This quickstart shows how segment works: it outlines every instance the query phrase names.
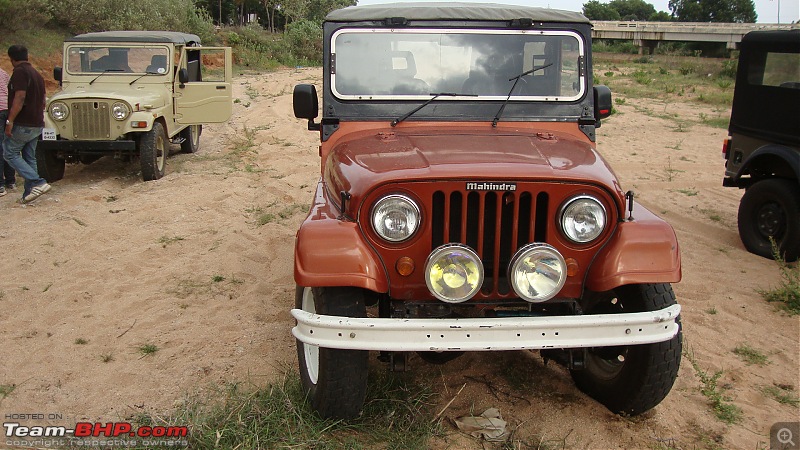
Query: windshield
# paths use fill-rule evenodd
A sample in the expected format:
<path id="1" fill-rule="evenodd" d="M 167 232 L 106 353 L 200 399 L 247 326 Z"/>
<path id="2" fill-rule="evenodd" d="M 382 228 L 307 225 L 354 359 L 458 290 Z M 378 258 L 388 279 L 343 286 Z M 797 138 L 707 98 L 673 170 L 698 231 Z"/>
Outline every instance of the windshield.
<path id="1" fill-rule="evenodd" d="M 160 46 L 156 47 L 140 47 L 126 46 L 85 45 L 81 46 L 70 46 L 67 51 L 66 70 L 72 74 L 95 74 L 107 72 L 108 76 L 123 74 L 138 73 L 142 74 L 147 73 L 166 74 L 171 70 L 168 61 L 168 48 Z"/>
<path id="2" fill-rule="evenodd" d="M 432 93 L 445 92 L 459 94 L 451 99 L 468 100 L 505 100 L 510 93 L 512 100 L 575 101 L 583 96 L 586 83 L 583 67 L 584 45 L 577 33 L 561 31 L 497 30 L 432 30 L 341 29 L 335 33 L 332 40 L 331 79 L 332 91 L 339 99 L 429 99 Z M 547 66 L 523 76 L 511 92 L 516 77 L 537 67 Z"/>

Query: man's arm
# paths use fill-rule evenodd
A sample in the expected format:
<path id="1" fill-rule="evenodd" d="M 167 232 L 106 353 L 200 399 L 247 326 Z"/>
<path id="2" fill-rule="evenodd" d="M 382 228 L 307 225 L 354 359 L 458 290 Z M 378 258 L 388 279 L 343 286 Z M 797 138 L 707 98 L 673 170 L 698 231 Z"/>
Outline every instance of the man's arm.
<path id="1" fill-rule="evenodd" d="M 26 96 L 26 91 L 17 90 L 14 94 L 14 98 L 12 99 L 12 103 L 9 108 L 8 117 L 5 127 L 5 135 L 11 138 L 12 134 L 13 123 L 16 117 L 20 112 L 24 104 Z"/>

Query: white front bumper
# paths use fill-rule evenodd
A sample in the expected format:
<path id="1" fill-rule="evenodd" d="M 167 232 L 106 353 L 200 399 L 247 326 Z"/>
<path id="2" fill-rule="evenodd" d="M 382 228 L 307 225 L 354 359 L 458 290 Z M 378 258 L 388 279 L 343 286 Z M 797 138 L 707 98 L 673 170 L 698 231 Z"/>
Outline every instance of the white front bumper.
<path id="1" fill-rule="evenodd" d="M 345 349 L 394 351 L 475 351 L 596 347 L 645 344 L 669 340 L 679 332 L 679 326 L 676 321 L 681 309 L 677 304 L 657 311 L 636 313 L 568 316 L 497 318 L 432 319 L 356 318 L 317 315 L 297 309 L 290 311 L 298 323 L 291 331 L 298 340 L 307 344 L 328 348 Z"/>

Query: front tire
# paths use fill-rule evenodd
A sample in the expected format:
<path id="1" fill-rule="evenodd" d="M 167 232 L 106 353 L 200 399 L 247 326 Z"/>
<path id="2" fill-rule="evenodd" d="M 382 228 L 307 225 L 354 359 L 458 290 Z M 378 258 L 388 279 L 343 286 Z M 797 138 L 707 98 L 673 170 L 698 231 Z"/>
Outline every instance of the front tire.
<path id="1" fill-rule="evenodd" d="M 786 261 L 796 261 L 800 255 L 800 186 L 796 180 L 772 178 L 757 182 L 747 189 L 741 200 L 738 215 L 738 225 L 740 237 L 746 249 L 754 254 L 768 258 L 774 258 L 770 237 L 774 240 L 780 254 Z"/>
<path id="2" fill-rule="evenodd" d="M 658 343 L 626 346 L 591 348 L 587 350 L 584 369 L 571 371 L 572 377 L 578 388 L 617 414 L 637 415 L 645 412 L 659 404 L 671 390 L 678 373 L 682 349 L 682 332 L 679 327 L 679 332 L 670 340 Z M 641 312 L 660 310 L 676 303 L 675 296 L 670 284 L 643 284 L 623 286 L 612 291 L 594 294 L 586 309 L 586 314 L 599 314 Z"/>
<path id="3" fill-rule="evenodd" d="M 199 148 L 199 142 L 200 136 L 202 132 L 202 125 L 190 125 L 180 132 L 180 136 L 184 139 L 181 143 L 181 151 L 185 153 L 196 153 Z"/>
<path id="4" fill-rule="evenodd" d="M 166 160 L 169 152 L 169 142 L 162 124 L 156 121 L 153 125 L 152 129 L 142 135 L 139 141 L 139 147 L 142 175 L 144 181 L 156 180 L 162 178 L 165 173 Z"/>
<path id="5" fill-rule="evenodd" d="M 56 156 L 56 152 L 52 150 L 37 149 L 35 155 L 36 157 L 37 171 L 40 177 L 44 178 L 49 183 L 51 183 L 62 179 L 65 171 L 65 160 Z"/>
<path id="6" fill-rule="evenodd" d="M 301 383 L 313 409 L 317 411 L 323 418 L 350 419 L 357 417 L 361 413 L 366 395 L 368 364 L 368 351 L 360 350 L 344 350 L 325 348 L 309 345 L 297 340 L 297 350 Z M 310 288 L 297 286 L 296 291 L 296 307 L 304 311 L 325 315 L 352 317 L 366 317 L 365 297 L 369 292 L 359 288 L 342 287 Z"/>

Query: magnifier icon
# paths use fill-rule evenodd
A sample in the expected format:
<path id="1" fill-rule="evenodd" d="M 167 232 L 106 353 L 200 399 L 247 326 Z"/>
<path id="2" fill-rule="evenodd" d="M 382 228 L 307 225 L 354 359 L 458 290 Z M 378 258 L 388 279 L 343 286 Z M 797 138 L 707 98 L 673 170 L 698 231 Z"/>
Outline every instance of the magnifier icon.
<path id="1" fill-rule="evenodd" d="M 793 435 L 790 429 L 786 428 L 781 428 L 776 434 L 777 439 L 781 444 L 795 446 L 793 439 Z"/>

